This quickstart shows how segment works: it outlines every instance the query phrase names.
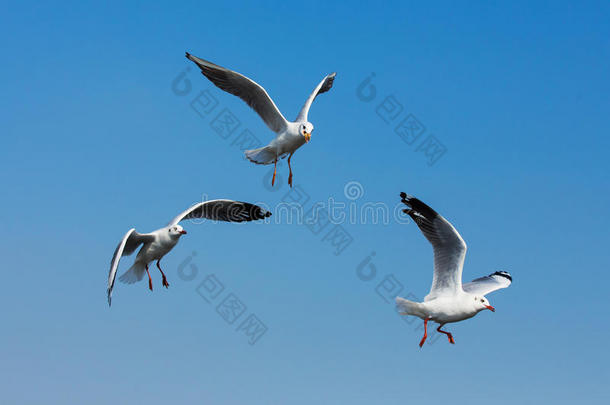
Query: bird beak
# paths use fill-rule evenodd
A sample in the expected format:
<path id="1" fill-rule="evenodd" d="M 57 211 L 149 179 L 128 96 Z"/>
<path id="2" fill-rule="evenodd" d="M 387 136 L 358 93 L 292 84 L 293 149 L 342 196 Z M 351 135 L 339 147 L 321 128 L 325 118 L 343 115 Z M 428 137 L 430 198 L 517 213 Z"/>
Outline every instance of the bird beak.
<path id="1" fill-rule="evenodd" d="M 495 312 L 495 308 L 492 306 L 488 305 L 487 307 L 486 305 L 486 308 L 493 312 Z"/>
<path id="2" fill-rule="evenodd" d="M 306 142 L 309 142 L 311 138 L 311 133 L 304 132 L 304 135 Z"/>
<path id="3" fill-rule="evenodd" d="M 188 233 L 184 230 L 183 230 L 179 233 L 183 235 L 187 234 Z"/>

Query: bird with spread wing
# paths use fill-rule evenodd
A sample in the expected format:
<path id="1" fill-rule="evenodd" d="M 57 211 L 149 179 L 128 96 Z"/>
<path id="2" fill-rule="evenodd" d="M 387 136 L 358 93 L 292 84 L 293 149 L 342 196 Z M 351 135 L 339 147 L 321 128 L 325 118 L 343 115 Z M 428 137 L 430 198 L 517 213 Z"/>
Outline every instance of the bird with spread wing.
<path id="1" fill-rule="evenodd" d="M 439 324 L 437 331 L 446 334 L 450 343 L 455 344 L 452 334 L 441 329 L 446 324 L 460 321 L 471 318 L 483 310 L 495 311 L 485 296 L 493 291 L 508 287 L 512 282 L 512 276 L 504 271 L 497 271 L 489 275 L 474 280 L 468 283 L 462 284 L 462 271 L 467 248 L 466 244 L 458 232 L 448 221 L 427 205 L 418 199 L 405 193 L 400 193 L 401 200 L 408 208 L 402 211 L 412 218 L 426 238 L 432 244 L 434 257 L 434 270 L 431 290 L 421 303 L 410 301 L 400 297 L 396 297 L 396 303 L 402 315 L 414 315 L 424 320 L 424 335 L 419 344 L 421 348 L 427 337 L 427 324 L 430 320 Z"/>
<path id="2" fill-rule="evenodd" d="M 152 281 L 149 271 L 149 264 L 156 260 L 156 264 L 162 276 L 162 285 L 167 288 L 169 284 L 165 275 L 160 266 L 160 260 L 175 247 L 181 237 L 187 233 L 179 223 L 184 220 L 199 218 L 211 220 L 231 222 L 240 222 L 258 220 L 270 217 L 271 213 L 256 205 L 244 202 L 220 199 L 202 202 L 194 205 L 177 216 L 164 227 L 149 233 L 138 233 L 133 227 L 125 234 L 115 250 L 110 266 L 107 292 L 108 302 L 111 306 L 112 293 L 119 264 L 121 257 L 130 255 L 141 246 L 134 263 L 124 274 L 119 277 L 120 281 L 128 284 L 132 284 L 143 279 L 145 272 L 148 276 L 148 287 L 152 291 Z"/>
<path id="3" fill-rule="evenodd" d="M 288 121 L 282 114 L 264 88 L 249 78 L 241 74 L 192 55 L 187 52 L 185 56 L 200 68 L 203 75 L 219 88 L 238 97 L 248 104 L 262 119 L 269 128 L 277 135 L 267 146 L 256 149 L 244 151 L 246 158 L 254 163 L 263 165 L 274 164 L 272 183 L 274 186 L 278 159 L 288 157 L 289 174 L 288 183 L 292 187 L 292 177 L 291 159 L 296 150 L 309 141 L 314 127 L 308 120 L 308 112 L 315 98 L 320 94 L 327 92 L 332 88 L 336 73 L 332 73 L 324 77 L 307 99 L 295 121 Z"/>

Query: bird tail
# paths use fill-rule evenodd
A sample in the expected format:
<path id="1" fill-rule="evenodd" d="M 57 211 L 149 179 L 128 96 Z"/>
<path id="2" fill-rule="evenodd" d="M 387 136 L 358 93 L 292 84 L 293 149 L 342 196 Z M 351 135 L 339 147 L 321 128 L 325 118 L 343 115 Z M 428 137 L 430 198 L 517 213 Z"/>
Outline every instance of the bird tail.
<path id="1" fill-rule="evenodd" d="M 119 277 L 119 279 L 122 283 L 131 284 L 135 283 L 143 278 L 146 271 L 146 267 L 143 263 L 136 261 L 124 274 Z"/>
<path id="2" fill-rule="evenodd" d="M 396 305 L 401 315 L 411 315 L 421 317 L 426 315 L 421 312 L 421 304 L 414 302 L 408 300 L 400 297 L 396 297 L 395 302 L 396 300 Z"/>
<path id="3" fill-rule="evenodd" d="M 264 165 L 273 163 L 278 157 L 274 147 L 268 146 L 260 148 L 251 150 L 247 150 L 244 152 L 247 159 L 254 163 L 258 164 L 262 164 Z"/>

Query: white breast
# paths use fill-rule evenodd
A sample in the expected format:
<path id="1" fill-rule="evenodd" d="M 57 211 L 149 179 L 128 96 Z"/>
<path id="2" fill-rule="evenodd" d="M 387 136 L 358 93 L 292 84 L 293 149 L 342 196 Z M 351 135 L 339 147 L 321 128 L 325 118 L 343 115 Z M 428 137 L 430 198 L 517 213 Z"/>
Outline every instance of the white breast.
<path id="1" fill-rule="evenodd" d="M 456 322 L 470 318 L 477 314 L 477 312 L 469 302 L 471 301 L 460 295 L 456 296 L 450 296 L 440 297 L 423 303 L 423 304 L 432 320 L 438 323 L 447 323 Z"/>
<path id="2" fill-rule="evenodd" d="M 160 234 L 154 241 L 149 244 L 144 246 L 138 254 L 138 259 L 145 263 L 149 263 L 155 260 L 159 260 L 173 249 L 173 248 L 177 243 L 179 239 L 177 238 L 171 238 L 168 233 L 166 236 L 164 232 L 160 232 Z"/>
<path id="3" fill-rule="evenodd" d="M 288 126 L 287 130 L 280 134 L 272 141 L 271 145 L 275 147 L 277 151 L 278 156 L 283 154 L 292 153 L 300 147 L 306 143 L 304 137 L 300 134 L 299 129 L 299 124 Z"/>

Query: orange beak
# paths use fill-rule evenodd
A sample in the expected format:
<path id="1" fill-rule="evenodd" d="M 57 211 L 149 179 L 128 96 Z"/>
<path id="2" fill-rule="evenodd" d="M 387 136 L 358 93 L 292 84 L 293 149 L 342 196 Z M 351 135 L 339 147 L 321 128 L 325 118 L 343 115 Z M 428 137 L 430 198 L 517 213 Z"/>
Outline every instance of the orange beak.
<path id="1" fill-rule="evenodd" d="M 179 233 L 183 235 L 187 234 L 188 233 L 184 230 L 183 230 Z"/>
<path id="2" fill-rule="evenodd" d="M 495 312 L 495 308 L 492 306 L 488 305 L 487 307 L 486 305 L 486 308 L 493 312 Z"/>
<path id="3" fill-rule="evenodd" d="M 305 137 L 306 143 L 310 141 L 311 137 L 311 133 L 304 132 L 304 135 L 303 136 Z"/>

